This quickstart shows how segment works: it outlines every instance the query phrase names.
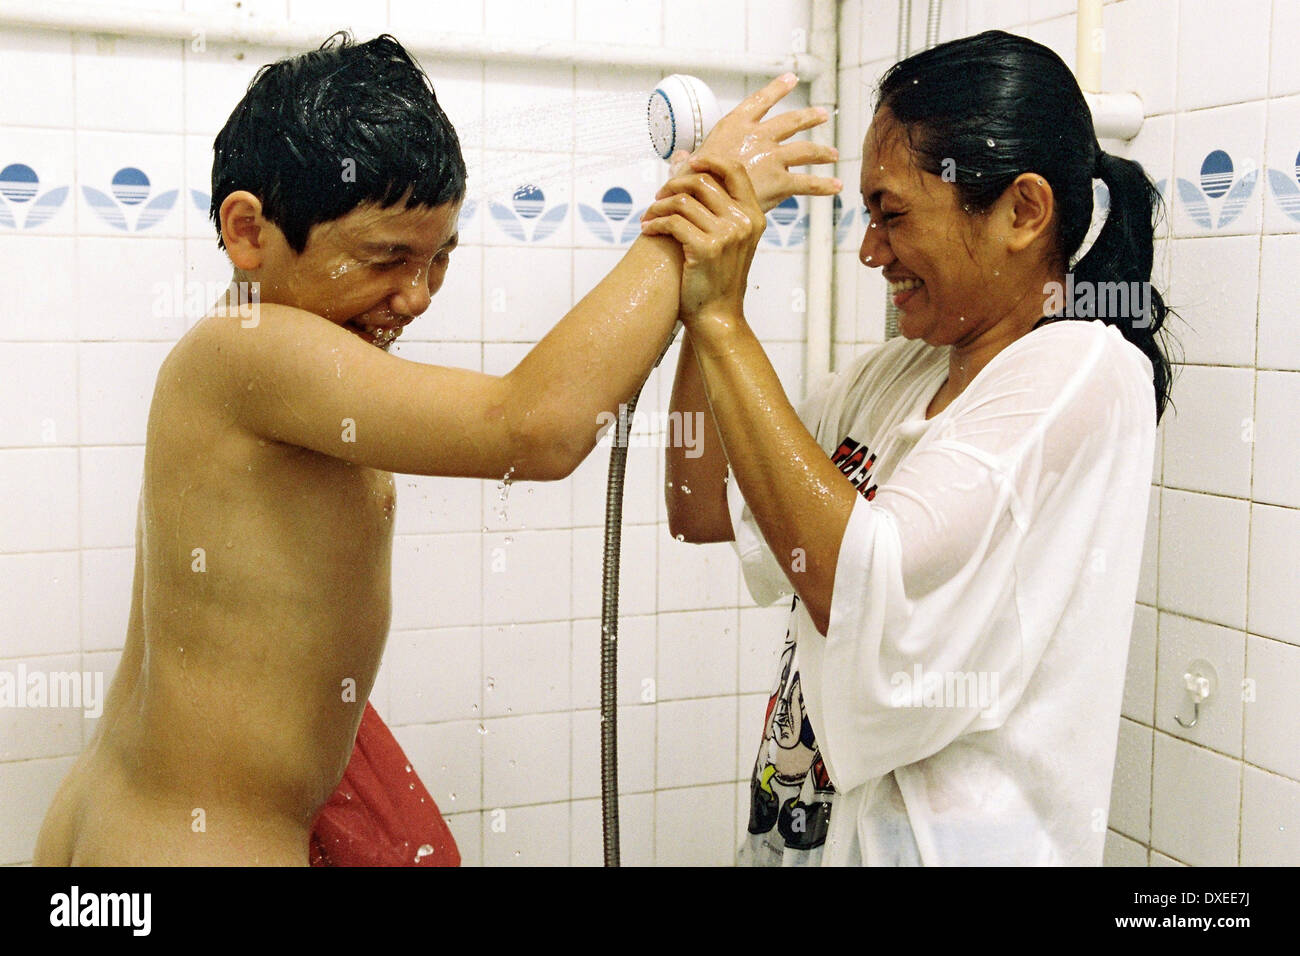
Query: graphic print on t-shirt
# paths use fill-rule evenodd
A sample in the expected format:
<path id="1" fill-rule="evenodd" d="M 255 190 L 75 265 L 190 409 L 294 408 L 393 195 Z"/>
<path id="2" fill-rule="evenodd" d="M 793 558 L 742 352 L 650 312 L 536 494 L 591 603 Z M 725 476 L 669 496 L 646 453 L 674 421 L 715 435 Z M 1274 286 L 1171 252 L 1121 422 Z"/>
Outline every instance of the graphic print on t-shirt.
<path id="1" fill-rule="evenodd" d="M 870 482 L 871 472 L 877 457 L 875 453 L 868 454 L 868 449 L 865 443 L 859 443 L 847 435 L 831 457 L 832 462 L 848 477 L 851 483 L 868 501 L 873 500 L 878 486 Z"/>
<path id="2" fill-rule="evenodd" d="M 776 828 L 786 848 L 811 850 L 824 844 L 828 829 L 833 787 L 818 748 L 811 725 L 805 711 L 798 670 L 794 669 L 795 642 L 793 620 L 786 633 L 779 681 L 768 703 L 763 734 L 751 783 L 751 803 L 748 829 L 751 834 L 764 835 Z M 846 436 L 830 459 L 868 501 L 875 497 L 877 486 L 871 482 L 871 473 L 877 457 L 866 445 Z M 791 605 L 792 617 L 800 599 L 796 594 Z"/>

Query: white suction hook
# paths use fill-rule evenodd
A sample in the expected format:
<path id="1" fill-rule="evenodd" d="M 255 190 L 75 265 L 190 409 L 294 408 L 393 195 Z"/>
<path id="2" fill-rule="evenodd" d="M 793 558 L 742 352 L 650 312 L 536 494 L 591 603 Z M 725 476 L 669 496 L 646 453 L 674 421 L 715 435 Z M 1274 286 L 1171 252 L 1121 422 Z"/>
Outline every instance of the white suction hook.
<path id="1" fill-rule="evenodd" d="M 650 95 L 647 105 L 647 113 L 651 143 L 657 154 L 666 161 L 678 150 L 693 152 L 698 149 L 721 115 L 716 98 L 708 86 L 699 78 L 683 74 L 673 74 L 663 79 Z"/>
<path id="2" fill-rule="evenodd" d="M 1192 698 L 1194 707 L 1193 719 L 1185 723 L 1179 715 L 1175 713 L 1175 719 L 1180 726 L 1189 729 L 1197 725 L 1200 705 L 1212 696 L 1217 686 L 1217 675 L 1212 665 L 1204 659 L 1196 659 L 1190 663 L 1183 677 L 1185 689 Z"/>

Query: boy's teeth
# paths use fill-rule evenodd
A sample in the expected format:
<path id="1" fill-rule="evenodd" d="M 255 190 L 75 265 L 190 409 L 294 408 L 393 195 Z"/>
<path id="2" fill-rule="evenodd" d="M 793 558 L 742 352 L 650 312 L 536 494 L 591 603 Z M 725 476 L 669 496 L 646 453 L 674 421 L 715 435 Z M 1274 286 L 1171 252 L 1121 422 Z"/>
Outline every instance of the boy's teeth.
<path id="1" fill-rule="evenodd" d="M 889 283 L 889 290 L 891 295 L 917 288 L 923 284 L 922 280 L 914 279 L 903 279 L 905 280 L 894 281 Z"/>

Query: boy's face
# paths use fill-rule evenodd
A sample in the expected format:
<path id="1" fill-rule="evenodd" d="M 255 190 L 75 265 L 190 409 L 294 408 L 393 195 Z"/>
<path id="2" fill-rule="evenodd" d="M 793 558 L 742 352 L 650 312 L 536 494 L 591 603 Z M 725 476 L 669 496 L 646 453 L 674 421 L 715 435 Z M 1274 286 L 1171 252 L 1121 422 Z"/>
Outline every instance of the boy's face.
<path id="1" fill-rule="evenodd" d="M 405 325 L 424 312 L 446 276 L 450 254 L 457 244 L 460 200 L 435 207 L 405 207 L 400 201 L 387 209 L 368 202 L 335 220 L 313 226 L 302 254 L 295 253 L 275 226 L 261 219 L 258 268 L 243 270 L 260 284 L 261 301 L 290 305 L 319 314 L 386 351 Z"/>

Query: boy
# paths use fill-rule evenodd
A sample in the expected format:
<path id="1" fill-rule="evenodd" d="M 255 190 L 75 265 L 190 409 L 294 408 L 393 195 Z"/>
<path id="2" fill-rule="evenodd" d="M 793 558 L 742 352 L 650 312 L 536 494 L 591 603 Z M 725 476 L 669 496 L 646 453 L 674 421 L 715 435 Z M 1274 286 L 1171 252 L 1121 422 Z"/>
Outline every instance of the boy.
<path id="1" fill-rule="evenodd" d="M 392 473 L 545 481 L 567 477 L 595 445 L 600 414 L 630 397 L 659 356 L 676 315 L 683 253 L 672 239 L 642 237 L 610 273 L 505 377 L 415 363 L 385 353 L 440 288 L 454 248 L 466 174 L 457 139 L 422 71 L 391 36 L 356 44 L 343 40 L 262 68 L 214 144 L 212 213 L 235 274 L 226 298 L 180 340 L 160 369 L 150 414 L 138 525 L 133 601 L 124 653 L 96 734 L 56 794 L 36 847 L 36 865 L 235 864 L 302 865 L 329 860 L 347 820 L 310 836 L 323 807 L 361 797 L 362 840 L 386 830 L 381 803 L 399 818 L 407 811 L 388 802 L 396 793 L 428 794 L 388 775 L 402 754 L 366 703 L 381 657 L 390 619 L 390 570 L 395 496 Z M 758 122 L 795 81 L 783 76 L 724 118 L 706 147 L 734 164 L 743 158 L 767 209 L 794 193 L 831 194 L 838 181 L 789 173 L 789 166 L 831 161 L 833 149 L 785 139 L 824 120 L 824 110 L 800 110 Z M 410 857 L 456 852 L 430 801 L 414 831 L 392 834 L 392 853 Z M 258 283 L 261 304 L 245 310 L 248 283 Z M 395 862 L 382 847 L 366 862 Z M 377 749 L 348 761 L 368 738 Z M 346 769 L 348 792 L 332 800 Z"/>

